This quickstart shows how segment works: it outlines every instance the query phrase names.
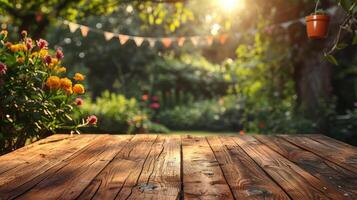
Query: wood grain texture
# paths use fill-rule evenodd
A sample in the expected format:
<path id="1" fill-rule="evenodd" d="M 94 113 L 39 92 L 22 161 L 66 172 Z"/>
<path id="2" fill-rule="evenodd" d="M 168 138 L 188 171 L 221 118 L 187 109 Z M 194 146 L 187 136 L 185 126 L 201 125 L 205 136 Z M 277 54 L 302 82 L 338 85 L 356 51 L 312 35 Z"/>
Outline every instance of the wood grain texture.
<path id="1" fill-rule="evenodd" d="M 209 145 L 204 137 L 197 137 L 185 136 L 182 138 L 183 168 L 183 191 L 184 199 L 233 199 L 233 196 L 216 159 Z"/>
<path id="2" fill-rule="evenodd" d="M 107 200 L 122 199 L 160 199 L 164 200 L 185 199 L 307 199 L 357 199 L 357 174 L 355 170 L 355 158 L 356 148 L 349 145 L 321 135 L 281 135 L 272 137 L 260 135 L 234 136 L 196 136 L 148 135 L 55 135 L 36 142 L 6 155 L 0 156 L 0 200 L 11 199 L 34 199 L 38 200 L 47 199 L 103 199 Z"/>
<path id="3" fill-rule="evenodd" d="M 342 195 L 334 188 L 327 184 L 322 182 L 298 166 L 266 146 L 251 136 L 246 136 L 242 137 L 232 137 L 235 142 L 252 158 L 288 193 L 288 195 L 294 199 L 348 199 Z"/>
<path id="4" fill-rule="evenodd" d="M 255 138 L 283 156 L 311 174 L 316 177 L 320 180 L 328 183 L 333 186 L 343 195 L 350 199 L 357 199 L 357 175 L 335 164 L 299 147 L 292 144 L 281 138 L 273 136 L 260 135 L 256 135 Z"/>
<path id="5" fill-rule="evenodd" d="M 113 160 L 103 169 L 99 175 L 95 177 L 88 187 L 82 192 L 78 199 L 114 199 L 118 196 L 126 196 L 122 198 L 124 199 L 130 195 L 131 188 L 134 187 L 141 172 L 144 164 L 157 138 L 157 135 L 136 135 L 121 152 L 119 152 Z"/>
<path id="6" fill-rule="evenodd" d="M 357 173 L 357 150 L 354 148 L 350 148 L 346 145 L 348 144 L 342 145 L 338 143 L 334 143 L 331 141 L 319 142 L 308 137 L 291 135 L 279 135 L 279 136 L 296 145 L 326 159 L 339 165 L 342 167 L 355 173 Z"/>
<path id="7" fill-rule="evenodd" d="M 126 199 L 135 199 L 139 200 L 144 199 L 149 199 L 174 200 L 179 199 L 181 183 L 180 176 L 181 136 L 159 136 L 158 140 L 154 144 L 150 153 L 144 164 L 142 171 L 136 185 L 131 190 L 131 195 Z M 117 199 L 122 199 L 118 194 Z"/>
<path id="8" fill-rule="evenodd" d="M 0 157 L 0 171 L 0 175 L 7 171 L 16 168 L 14 167 L 18 167 L 22 164 L 27 164 L 32 161 L 32 156 L 37 156 L 36 152 L 41 151 L 41 149 L 43 149 L 47 150 L 48 148 L 52 148 L 57 143 L 59 143 L 71 137 L 70 135 L 58 134 L 59 135 L 56 134 L 35 142 L 22 148 L 16 150 Z M 7 163 L 5 164 L 1 164 L 2 163 Z"/>
<path id="9" fill-rule="evenodd" d="M 50 176 L 43 180 L 30 190 L 18 198 L 19 199 L 73 199 L 77 197 L 92 180 L 115 156 L 127 143 L 130 137 L 104 135 L 99 138 L 87 148 L 75 157 L 70 158 L 65 164 L 58 169 L 54 170 L 50 170 Z"/>
<path id="10" fill-rule="evenodd" d="M 95 135 L 90 135 L 86 136 L 72 136 L 64 138 L 60 140 L 45 140 L 40 143 L 44 145 L 39 148 L 30 148 L 29 155 L 32 159 L 20 164 L 14 168 L 0 175 L 0 199 L 10 199 L 18 196 L 28 190 L 32 187 L 37 183 L 44 179 L 45 172 L 56 166 L 64 160 L 69 158 L 95 140 L 99 136 Z M 20 155 L 16 154 L 14 159 L 18 159 Z M 7 165 L 7 162 L 2 161 L 2 165 Z M 41 145 L 36 145 L 37 147 Z"/>
<path id="11" fill-rule="evenodd" d="M 266 174 L 234 141 L 231 138 L 214 136 L 216 137 L 206 137 L 219 163 L 231 188 L 236 199 L 290 199 L 284 191 L 273 181 Z"/>

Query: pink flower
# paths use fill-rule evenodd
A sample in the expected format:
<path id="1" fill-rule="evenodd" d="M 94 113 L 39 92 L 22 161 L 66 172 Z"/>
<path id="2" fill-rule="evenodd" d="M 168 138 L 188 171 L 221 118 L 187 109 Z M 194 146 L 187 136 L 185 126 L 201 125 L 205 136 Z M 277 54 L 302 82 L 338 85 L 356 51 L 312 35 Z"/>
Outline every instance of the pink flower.
<path id="1" fill-rule="evenodd" d="M 152 100 L 154 101 L 158 101 L 159 100 L 158 96 L 152 96 Z"/>
<path id="2" fill-rule="evenodd" d="M 63 58 L 64 56 L 63 52 L 59 49 L 56 50 L 56 56 L 58 60 L 59 58 L 59 60 Z"/>
<path id="3" fill-rule="evenodd" d="M 22 37 L 25 38 L 26 38 L 28 34 L 26 30 L 22 30 L 21 33 Z"/>
<path id="4" fill-rule="evenodd" d="M 0 75 L 2 75 L 6 74 L 7 68 L 7 66 L 3 63 L 0 62 Z"/>
<path id="5" fill-rule="evenodd" d="M 96 116 L 94 115 L 92 115 L 87 118 L 87 123 L 91 125 L 96 125 L 97 124 L 97 120 L 98 120 Z"/>
<path id="6" fill-rule="evenodd" d="M 26 38 L 25 42 L 26 44 L 27 49 L 30 50 L 33 48 L 33 43 L 31 38 Z"/>
<path id="7" fill-rule="evenodd" d="M 45 63 L 49 65 L 52 61 L 52 59 L 50 55 L 46 55 L 44 59 Z"/>
<path id="8" fill-rule="evenodd" d="M 81 98 L 76 98 L 75 100 L 75 104 L 78 106 L 80 106 L 84 104 L 84 100 Z"/>
<path id="9" fill-rule="evenodd" d="M 32 39 L 30 38 L 26 38 L 25 42 L 26 44 L 27 49 L 30 50 L 33 48 L 32 41 Z"/>
<path id="10" fill-rule="evenodd" d="M 39 39 L 37 42 L 37 46 L 41 49 L 48 49 L 48 42 L 47 41 L 43 39 Z"/>
<path id="11" fill-rule="evenodd" d="M 151 103 L 149 106 L 150 108 L 155 109 L 159 109 L 160 108 L 160 104 L 158 103 Z"/>

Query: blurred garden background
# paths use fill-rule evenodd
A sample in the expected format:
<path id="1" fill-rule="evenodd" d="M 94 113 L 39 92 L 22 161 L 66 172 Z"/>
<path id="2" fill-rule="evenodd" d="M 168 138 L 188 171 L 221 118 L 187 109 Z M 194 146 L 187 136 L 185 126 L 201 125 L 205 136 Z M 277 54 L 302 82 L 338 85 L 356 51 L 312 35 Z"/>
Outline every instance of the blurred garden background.
<path id="1" fill-rule="evenodd" d="M 330 15 L 329 35 L 326 39 L 318 40 L 308 39 L 306 32 L 305 17 L 314 12 L 317 1 L 307 0 L 162 0 L 0 0 L 0 25 L 2 30 L 7 30 L 9 40 L 19 40 L 23 29 L 35 40 L 42 38 L 47 40 L 51 49 L 61 49 L 65 55 L 62 62 L 70 78 L 79 70 L 86 77 L 83 83 L 87 91 L 80 109 L 81 116 L 96 115 L 98 119 L 97 127 L 82 128 L 81 133 L 110 133 L 114 134 L 157 133 L 167 134 L 187 131 L 246 134 L 250 133 L 269 134 L 321 133 L 355 145 L 357 144 L 357 59 L 356 0 L 322 0 L 317 6 Z M 1 128 L 0 137 L 4 151 L 9 138 L 16 141 L 18 137 L 39 138 L 50 134 L 48 130 L 27 135 L 20 134 L 27 131 L 26 123 L 17 118 L 20 125 L 10 129 Z M 11 124 L 11 114 L 0 111 L 1 124 Z M 64 129 L 55 127 L 53 132 L 69 132 Z M 6 95 L 2 95 L 2 105 Z M 8 99 L 7 104 L 15 100 Z"/>

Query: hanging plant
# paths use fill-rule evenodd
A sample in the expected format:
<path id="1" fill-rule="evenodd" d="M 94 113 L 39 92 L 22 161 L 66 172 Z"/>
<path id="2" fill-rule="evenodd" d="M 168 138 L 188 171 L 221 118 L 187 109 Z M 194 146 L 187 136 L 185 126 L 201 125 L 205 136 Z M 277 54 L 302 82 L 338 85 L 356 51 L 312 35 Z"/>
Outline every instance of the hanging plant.
<path id="1" fill-rule="evenodd" d="M 328 30 L 330 18 L 329 16 L 324 10 L 318 9 L 319 3 L 321 1 L 317 0 L 314 13 L 306 17 L 306 21 L 307 31 L 308 37 L 312 39 L 325 39 L 328 35 Z"/>

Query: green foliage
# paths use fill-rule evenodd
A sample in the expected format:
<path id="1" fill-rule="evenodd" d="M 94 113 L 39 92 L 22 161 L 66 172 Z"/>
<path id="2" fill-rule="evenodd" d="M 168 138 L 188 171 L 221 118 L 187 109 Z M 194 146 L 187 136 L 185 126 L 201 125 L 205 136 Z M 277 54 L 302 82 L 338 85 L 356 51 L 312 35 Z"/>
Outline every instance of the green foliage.
<path id="1" fill-rule="evenodd" d="M 121 133 L 138 133 L 151 132 L 156 133 L 161 132 L 165 133 L 169 131 L 164 127 L 157 124 L 151 122 L 147 113 L 134 98 L 127 99 L 125 96 L 112 93 L 105 91 L 99 98 L 98 96 L 93 103 L 90 99 L 86 99 L 84 104 L 80 110 L 84 113 L 92 113 L 98 116 L 100 126 L 94 130 L 98 132 Z"/>
<path id="2" fill-rule="evenodd" d="M 171 129 L 176 130 L 199 130 L 222 131 L 236 131 L 240 130 L 241 126 L 239 123 L 239 120 L 241 111 L 239 107 L 236 107 L 236 104 L 232 103 L 224 103 L 228 100 L 223 98 L 219 100 L 211 100 L 201 101 L 187 105 L 177 106 L 171 109 L 164 110 L 158 114 L 157 121 L 162 124 L 163 124 Z"/>
<path id="3" fill-rule="evenodd" d="M 23 146 L 27 140 L 33 140 L 47 135 L 59 129 L 69 129 L 78 132 L 79 128 L 89 124 L 82 119 L 75 120 L 70 116 L 77 109 L 73 102 L 78 90 L 74 89 L 75 93 L 72 95 L 72 81 L 68 79 L 63 83 L 63 79 L 59 79 L 63 74 L 58 66 L 59 62 L 54 56 L 52 57 L 45 48 L 36 47 L 32 48 L 34 44 L 32 40 L 26 36 L 17 44 L 6 43 L 6 32 L 0 33 L 0 64 L 2 67 L 0 75 L 0 152 L 7 152 Z M 46 62 L 44 58 L 50 58 L 51 62 Z"/>

